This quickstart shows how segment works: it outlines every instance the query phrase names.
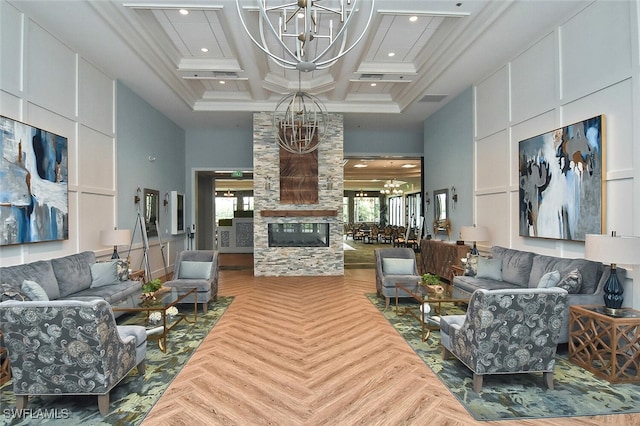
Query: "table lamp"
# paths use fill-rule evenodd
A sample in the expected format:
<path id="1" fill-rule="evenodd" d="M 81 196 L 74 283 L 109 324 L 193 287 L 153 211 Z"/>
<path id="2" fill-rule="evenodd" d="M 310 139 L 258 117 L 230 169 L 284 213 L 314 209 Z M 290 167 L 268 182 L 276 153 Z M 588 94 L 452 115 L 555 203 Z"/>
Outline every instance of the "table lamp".
<path id="1" fill-rule="evenodd" d="M 473 241 L 473 246 L 471 252 L 472 255 L 478 255 L 479 253 L 476 244 L 477 241 L 489 241 L 489 235 L 488 228 L 484 226 L 477 226 L 461 226 L 460 237 L 463 241 Z"/>
<path id="2" fill-rule="evenodd" d="M 623 298 L 623 287 L 617 277 L 616 264 L 634 265 L 640 263 L 640 237 L 626 236 L 617 236 L 614 230 L 611 236 L 607 235 L 593 234 L 587 234 L 585 238 L 585 259 L 596 261 L 611 265 L 611 273 L 604 287 L 604 296 L 605 312 L 610 315 L 616 315 L 618 309 L 622 308 Z"/>
<path id="3" fill-rule="evenodd" d="M 100 240 L 103 245 L 108 246 L 113 246 L 114 250 L 112 255 L 112 259 L 119 259 L 119 255 L 117 251 L 117 246 L 129 244 L 131 239 L 131 231 L 128 229 L 115 229 L 111 230 L 102 230 L 100 233 Z"/>

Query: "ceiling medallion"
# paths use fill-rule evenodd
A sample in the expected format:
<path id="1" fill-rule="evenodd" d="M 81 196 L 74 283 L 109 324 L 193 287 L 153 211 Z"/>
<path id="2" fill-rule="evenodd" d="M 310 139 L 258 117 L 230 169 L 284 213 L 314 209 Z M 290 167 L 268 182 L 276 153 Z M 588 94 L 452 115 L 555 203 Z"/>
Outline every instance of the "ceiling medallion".
<path id="1" fill-rule="evenodd" d="M 355 47 L 364 36 L 372 20 L 375 0 L 295 0 L 283 3 L 283 0 L 254 0 L 259 11 L 257 34 L 249 30 L 249 26 L 255 29 L 255 25 L 247 25 L 243 10 L 240 4 L 241 0 L 236 0 L 237 9 L 243 28 L 254 44 L 276 63 L 285 68 L 308 72 L 329 67 Z M 347 29 L 355 23 L 354 16 L 368 7 L 369 14 L 366 24 L 359 34 L 351 44 L 347 43 Z M 339 18 L 335 27 L 332 17 Z M 315 40 L 317 45 L 312 47 L 310 42 Z M 359 8 L 357 3 L 364 3 L 364 7 Z"/>
<path id="2" fill-rule="evenodd" d="M 297 154 L 303 154 L 311 152 L 317 149 L 320 142 L 324 137 L 327 125 L 327 113 L 325 108 L 318 98 L 302 91 L 286 95 L 278 102 L 273 115 L 273 127 L 278 144 L 287 151 Z"/>

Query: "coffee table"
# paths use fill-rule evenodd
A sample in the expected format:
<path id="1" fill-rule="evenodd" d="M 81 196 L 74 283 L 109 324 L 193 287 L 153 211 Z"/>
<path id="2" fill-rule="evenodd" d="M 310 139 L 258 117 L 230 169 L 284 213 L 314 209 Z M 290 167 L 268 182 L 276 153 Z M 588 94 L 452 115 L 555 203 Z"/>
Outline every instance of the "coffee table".
<path id="1" fill-rule="evenodd" d="M 430 336 L 432 330 L 439 330 L 440 326 L 440 315 L 446 314 L 442 303 L 463 304 L 469 303 L 467 298 L 453 298 L 451 294 L 451 286 L 444 283 L 440 285 L 443 289 L 443 293 L 435 293 L 431 287 L 419 281 L 413 287 L 400 283 L 396 283 L 396 315 L 401 316 L 408 314 L 419 321 L 421 326 L 422 340 L 424 343 Z M 400 312 L 399 305 L 399 293 L 401 289 L 412 297 L 420 305 L 412 306 L 405 306 L 402 312 Z M 431 310 L 426 314 L 420 309 L 425 303 L 429 305 Z"/>
<path id="2" fill-rule="evenodd" d="M 112 310 L 115 312 L 135 313 L 146 312 L 146 318 L 143 323 L 147 329 L 147 340 L 158 340 L 158 345 L 162 352 L 166 354 L 167 344 L 167 338 L 169 331 L 182 321 L 194 324 L 197 320 L 197 288 L 188 289 L 184 294 L 179 294 L 177 289 L 171 288 L 171 290 L 163 292 L 157 292 L 154 299 L 143 299 L 141 294 L 141 300 L 137 305 L 132 307 L 118 306 L 112 306 Z M 172 317 L 166 314 L 168 309 L 175 306 L 180 303 L 189 295 L 192 295 L 194 301 L 193 318 L 191 321 L 184 312 L 180 312 Z M 159 312 L 161 315 L 161 319 L 156 325 L 152 323 L 149 318 L 152 312 Z M 186 289 L 180 289 L 182 293 Z"/>

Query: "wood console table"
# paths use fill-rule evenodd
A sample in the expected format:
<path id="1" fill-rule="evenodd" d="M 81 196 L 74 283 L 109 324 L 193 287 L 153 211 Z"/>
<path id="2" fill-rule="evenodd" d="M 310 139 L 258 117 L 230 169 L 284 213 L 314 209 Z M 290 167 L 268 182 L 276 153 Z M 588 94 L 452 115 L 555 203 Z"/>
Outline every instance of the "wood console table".
<path id="1" fill-rule="evenodd" d="M 422 264 L 422 269 L 421 273 L 429 273 L 438 275 L 442 279 L 449 282 L 451 278 L 451 267 L 454 266 L 462 267 L 462 263 L 460 259 L 466 257 L 471 248 L 469 245 L 459 245 L 443 241 L 422 239 L 420 246 L 420 256 Z"/>
<path id="2" fill-rule="evenodd" d="M 627 383 L 640 382 L 640 352 L 638 348 L 640 341 L 640 311 L 632 309 L 624 309 L 620 316 L 614 317 L 605 314 L 603 306 L 570 306 L 569 317 L 569 360 L 575 364 L 612 383 Z"/>

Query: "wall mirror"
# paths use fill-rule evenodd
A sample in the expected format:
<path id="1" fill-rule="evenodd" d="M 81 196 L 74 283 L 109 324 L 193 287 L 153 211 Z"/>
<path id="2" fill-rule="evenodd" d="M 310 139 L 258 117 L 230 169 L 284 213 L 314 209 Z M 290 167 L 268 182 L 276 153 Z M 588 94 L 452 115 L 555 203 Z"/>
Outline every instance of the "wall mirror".
<path id="1" fill-rule="evenodd" d="M 439 190 L 435 190 L 433 198 L 434 202 L 434 233 L 442 233 L 440 232 L 448 233 L 448 213 L 447 209 L 448 203 L 448 189 L 443 189 Z"/>
<path id="2" fill-rule="evenodd" d="M 158 234 L 157 223 L 159 220 L 159 191 L 146 188 L 144 190 L 144 215 L 146 232 L 148 237 L 157 236 Z"/>

